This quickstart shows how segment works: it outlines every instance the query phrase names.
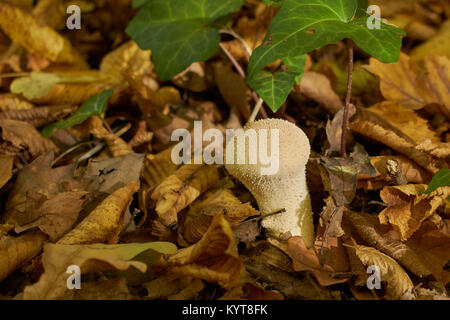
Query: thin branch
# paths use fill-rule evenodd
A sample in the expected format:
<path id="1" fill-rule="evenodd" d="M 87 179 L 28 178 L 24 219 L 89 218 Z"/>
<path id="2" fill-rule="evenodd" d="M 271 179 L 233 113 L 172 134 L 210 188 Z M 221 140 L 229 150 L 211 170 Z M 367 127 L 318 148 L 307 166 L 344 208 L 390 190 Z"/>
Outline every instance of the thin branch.
<path id="1" fill-rule="evenodd" d="M 249 123 L 255 121 L 256 118 L 259 113 L 262 109 L 261 110 L 264 101 L 263 101 L 262 97 L 261 99 L 260 97 L 250 116 L 247 123 Z"/>
<path id="2" fill-rule="evenodd" d="M 225 47 L 221 42 L 219 45 L 222 50 L 226 55 L 232 63 L 238 72 L 244 80 L 246 80 L 246 76 L 245 72 L 237 61 L 233 56 Z"/>
<path id="3" fill-rule="evenodd" d="M 349 111 L 351 99 L 352 87 L 353 68 L 354 60 L 354 50 L 352 41 L 349 39 L 347 43 L 349 59 L 348 64 L 348 82 L 346 99 L 344 108 L 344 112 L 342 125 L 341 146 L 341 157 L 347 157 L 346 146 L 347 131 L 349 119 Z"/>

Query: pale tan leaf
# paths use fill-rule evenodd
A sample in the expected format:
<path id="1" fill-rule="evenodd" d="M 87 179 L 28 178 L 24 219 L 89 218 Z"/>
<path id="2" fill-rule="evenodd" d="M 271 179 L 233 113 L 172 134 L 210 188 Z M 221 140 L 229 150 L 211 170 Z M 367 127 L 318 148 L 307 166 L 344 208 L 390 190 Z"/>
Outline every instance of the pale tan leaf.
<path id="1" fill-rule="evenodd" d="M 394 259 L 373 248 L 360 245 L 356 245 L 356 253 L 363 264 L 367 267 L 373 265 L 377 266 L 380 271 L 380 281 L 386 283 L 385 294 L 387 299 L 410 299 L 414 286 L 408 275 Z"/>

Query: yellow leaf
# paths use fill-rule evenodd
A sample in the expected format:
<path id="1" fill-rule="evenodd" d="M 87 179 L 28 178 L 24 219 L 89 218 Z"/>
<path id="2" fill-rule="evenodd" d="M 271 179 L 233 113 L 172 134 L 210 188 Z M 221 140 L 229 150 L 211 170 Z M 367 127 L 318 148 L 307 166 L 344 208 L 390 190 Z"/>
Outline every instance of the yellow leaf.
<path id="1" fill-rule="evenodd" d="M 10 275 L 16 268 L 21 266 L 25 262 L 32 258 L 40 252 L 46 239 L 45 235 L 41 233 L 29 233 L 17 238 L 9 237 L 2 237 L 0 234 L 0 256 L 2 257 L 0 260 L 0 282 Z"/>
<path id="2" fill-rule="evenodd" d="M 243 204 L 229 189 L 220 189 L 214 192 L 207 192 L 202 198 L 195 201 L 190 207 L 186 215 L 179 224 L 178 231 L 178 242 L 184 246 L 197 242 L 207 230 L 214 216 L 218 214 L 223 214 L 225 218 L 232 226 L 240 223 L 250 216 L 254 216 L 260 213 L 252 207 L 250 203 Z"/>
<path id="3" fill-rule="evenodd" d="M 167 258 L 168 274 L 179 276 L 189 276 L 210 282 L 217 283 L 228 289 L 237 285 L 240 281 L 244 268 L 242 261 L 238 257 L 237 248 L 230 225 L 221 214 L 215 216 L 208 230 L 196 244 L 184 249 L 181 249 L 176 253 Z"/>
<path id="4" fill-rule="evenodd" d="M 379 219 L 382 224 L 391 224 L 399 233 L 402 240 L 407 240 L 415 232 L 419 229 L 423 221 L 432 215 L 444 202 L 447 197 L 450 196 L 450 187 L 443 187 L 438 189 L 430 194 L 423 194 L 428 185 L 402 185 L 400 186 L 385 187 L 380 194 L 382 200 L 389 206 L 379 214 Z"/>
<path id="5" fill-rule="evenodd" d="M 3 93 L 5 94 L 0 94 L 0 111 L 21 110 L 25 110 L 34 108 L 32 104 L 16 95 L 9 93 Z"/>
<path id="6" fill-rule="evenodd" d="M 68 295 L 70 290 L 67 287 L 67 279 L 71 275 L 67 273 L 67 268 L 72 265 L 79 266 L 81 273 L 96 271 L 113 268 L 123 271 L 133 267 L 144 274 L 149 266 L 145 263 L 134 258 L 140 254 L 150 250 L 155 251 L 160 254 L 173 254 L 176 250 L 176 246 L 170 243 L 158 242 L 148 242 L 150 243 L 110 245 L 99 244 L 83 245 L 75 245 L 45 244 L 42 261 L 45 272 L 35 284 L 28 286 L 24 289 L 23 298 L 26 300 L 61 299 Z M 104 262 L 100 266 L 96 261 Z"/>
<path id="7" fill-rule="evenodd" d="M 90 133 L 94 134 L 98 139 L 104 139 L 113 157 L 119 157 L 134 153 L 133 149 L 121 138 L 112 132 L 106 129 L 103 125 L 103 121 L 97 116 L 93 116 L 89 118 Z"/>
<path id="8" fill-rule="evenodd" d="M 51 61 L 57 63 L 78 64 L 85 67 L 85 64 L 77 53 L 75 49 L 68 40 L 51 28 L 47 26 L 40 26 L 34 17 L 18 8 L 4 3 L 0 3 L 0 26 L 7 35 L 15 42 L 19 43 L 31 53 L 37 53 Z"/>
<path id="9" fill-rule="evenodd" d="M 396 261 L 390 257 L 373 248 L 360 245 L 356 245 L 356 254 L 364 265 L 367 267 L 373 265 L 378 267 L 380 271 L 380 281 L 386 283 L 385 293 L 387 299 L 411 299 L 412 291 L 414 286 L 408 275 Z"/>
<path id="10" fill-rule="evenodd" d="M 431 53 L 438 55 L 446 56 L 450 59 L 450 20 L 448 20 L 442 24 L 440 29 L 437 34 L 420 45 L 414 48 L 411 53 L 411 59 L 415 62 L 422 60 Z"/>
<path id="11" fill-rule="evenodd" d="M 446 115 L 450 118 L 450 89 L 449 85 L 450 81 L 450 59 L 443 56 L 430 55 L 425 58 L 425 69 L 420 70 L 417 66 L 410 62 L 410 58 L 405 54 L 401 53 L 399 61 L 395 64 L 384 64 L 373 58 L 370 59 L 370 65 L 366 68 L 370 71 L 380 77 L 380 88 L 383 94 L 386 99 L 400 104 L 408 108 L 415 109 L 419 109 L 428 104 L 435 103 L 445 106 Z"/>
<path id="12" fill-rule="evenodd" d="M 187 164 L 182 166 L 170 176 L 165 179 L 153 192 L 151 196 L 152 200 L 156 202 L 156 212 L 160 221 L 167 227 L 178 221 L 177 215 L 181 210 L 185 208 L 203 193 L 215 184 L 219 178 L 218 170 L 214 166 L 204 165 Z"/>
<path id="13" fill-rule="evenodd" d="M 133 194 L 139 190 L 139 183 L 133 180 L 124 187 L 116 191 L 108 197 L 95 209 L 77 226 L 56 243 L 61 244 L 79 244 L 100 243 L 104 242 L 113 243 L 117 243 L 119 234 L 123 227 L 124 214 L 131 202 Z"/>

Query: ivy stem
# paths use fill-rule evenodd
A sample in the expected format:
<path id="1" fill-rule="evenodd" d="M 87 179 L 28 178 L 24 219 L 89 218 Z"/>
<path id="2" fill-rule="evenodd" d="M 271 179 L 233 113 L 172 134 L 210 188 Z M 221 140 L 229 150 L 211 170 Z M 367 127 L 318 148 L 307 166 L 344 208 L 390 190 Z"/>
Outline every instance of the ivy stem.
<path id="1" fill-rule="evenodd" d="M 349 59 L 348 62 L 348 82 L 346 99 L 344 108 L 344 112 L 342 124 L 341 147 L 341 157 L 347 157 L 346 145 L 347 131 L 349 119 L 349 110 L 351 101 L 352 85 L 353 70 L 354 60 L 354 49 L 352 41 L 349 38 L 347 42 Z"/>

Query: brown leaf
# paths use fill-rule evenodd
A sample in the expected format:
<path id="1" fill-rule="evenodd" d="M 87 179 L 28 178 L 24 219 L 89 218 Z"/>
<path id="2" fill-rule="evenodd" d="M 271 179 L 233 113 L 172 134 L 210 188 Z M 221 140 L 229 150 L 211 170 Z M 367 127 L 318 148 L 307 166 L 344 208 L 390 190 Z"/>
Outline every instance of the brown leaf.
<path id="1" fill-rule="evenodd" d="M 189 276 L 210 282 L 217 283 L 227 289 L 231 288 L 237 285 L 240 281 L 243 270 L 243 264 L 238 256 L 236 243 L 233 237 L 231 227 L 221 213 L 214 217 L 208 230 L 197 243 L 187 248 L 181 249 L 173 255 L 169 256 L 167 260 L 168 270 L 168 274 L 180 276 Z"/>
<path id="2" fill-rule="evenodd" d="M 25 122 L 13 120 L 0 120 L 0 154 L 2 153 L 4 148 L 11 151 L 7 152 L 13 155 L 26 149 L 33 157 L 35 157 L 49 150 L 56 152 L 58 149 L 51 141 L 45 138 L 31 125 Z"/>
<path id="3" fill-rule="evenodd" d="M 438 171 L 438 163 L 432 159 L 430 155 L 415 148 L 417 144 L 413 139 L 404 133 L 385 119 L 368 109 L 358 108 L 356 114 L 351 120 L 349 124 L 351 130 L 367 138 L 367 139 L 376 141 L 387 146 L 411 159 L 424 168 L 433 174 Z"/>
<path id="4" fill-rule="evenodd" d="M 386 236 L 387 231 L 381 226 L 377 217 L 370 216 L 366 214 L 358 213 L 348 210 L 344 214 L 344 220 L 349 221 L 361 239 L 368 245 L 372 246 L 395 259 L 396 261 L 415 274 L 420 277 L 428 276 L 432 273 L 412 248 L 400 241 Z"/>
<path id="5" fill-rule="evenodd" d="M 257 285 L 253 284 L 249 282 L 247 282 L 226 292 L 223 296 L 218 299 L 221 300 L 284 300 L 284 296 L 277 291 L 273 290 L 267 290 Z"/>
<path id="6" fill-rule="evenodd" d="M 248 87 L 244 79 L 238 74 L 231 69 L 231 67 L 220 62 L 213 64 L 214 75 L 218 88 L 222 96 L 228 105 L 231 109 L 236 108 L 240 114 L 243 119 L 248 119 L 251 113 L 251 109 L 249 104 L 249 100 L 250 92 Z"/>
<path id="7" fill-rule="evenodd" d="M 198 241 L 207 230 L 214 216 L 218 214 L 223 214 L 225 219 L 229 222 L 232 227 L 238 225 L 250 216 L 254 216 L 260 214 L 248 203 L 243 204 L 238 200 L 230 190 L 224 189 L 219 189 L 219 190 L 206 193 L 203 197 L 196 200 L 189 208 L 188 212 L 179 225 L 178 230 L 178 242 L 184 246 L 192 244 Z"/>
<path id="8" fill-rule="evenodd" d="M 206 76 L 205 64 L 202 62 L 195 62 L 189 66 L 186 70 L 175 76 L 172 80 L 173 83 L 179 87 L 185 89 L 195 92 L 200 92 L 205 91 L 209 88 L 205 78 Z"/>
<path id="9" fill-rule="evenodd" d="M 17 238 L 0 236 L 0 255 L 2 258 L 0 261 L 0 282 L 10 275 L 13 271 L 27 261 L 32 258 L 40 252 L 47 237 L 41 233 L 29 233 Z"/>
<path id="10" fill-rule="evenodd" d="M 385 294 L 387 299 L 411 299 L 412 293 L 414 286 L 408 275 L 395 260 L 379 251 L 374 248 L 358 245 L 355 247 L 357 255 L 366 267 L 373 265 L 377 266 L 380 271 L 381 282 L 386 282 Z"/>
<path id="11" fill-rule="evenodd" d="M 436 279 L 437 281 L 441 282 L 444 286 L 450 284 L 450 272 L 445 267 L 450 259 L 450 234 L 440 231 L 431 221 L 425 221 L 420 228 L 406 243 L 412 250 L 414 250 Z"/>
<path id="12" fill-rule="evenodd" d="M 198 294 L 205 286 L 201 280 L 190 277 L 184 277 L 172 280 L 170 276 L 163 276 L 142 285 L 147 289 L 148 293 L 145 298 L 152 299 L 184 300 L 194 299 Z"/>
<path id="13" fill-rule="evenodd" d="M 38 193 L 27 196 L 26 210 L 23 214 L 23 218 L 16 222 L 21 225 L 15 228 L 15 232 L 19 233 L 37 227 L 44 233 L 49 235 L 51 241 L 55 241 L 68 232 L 76 221 L 85 201 L 85 196 L 89 193 L 84 191 L 77 191 L 73 192 L 62 192 L 49 199 Z"/>
<path id="14" fill-rule="evenodd" d="M 0 112 L 0 120 L 6 120 L 6 119 L 22 121 L 26 122 L 36 127 L 40 127 L 54 122 L 65 117 L 73 112 L 76 108 L 71 105 L 54 105 L 56 106 L 41 107 L 29 109 L 13 110 L 8 111 Z"/>
<path id="15" fill-rule="evenodd" d="M 126 186 L 116 191 L 108 197 L 77 226 L 56 243 L 61 244 L 78 244 L 101 243 L 105 242 L 110 243 L 117 243 L 119 234 L 123 227 L 124 214 L 131 202 L 133 194 L 139 190 L 139 183 L 132 179 Z"/>
<path id="16" fill-rule="evenodd" d="M 12 176 L 12 172 L 14 160 L 14 156 L 0 156 L 0 189 L 7 183 Z"/>
<path id="17" fill-rule="evenodd" d="M 151 197 L 156 203 L 156 211 L 159 219 L 165 226 L 169 226 L 178 221 L 177 213 L 184 209 L 204 192 L 217 182 L 219 178 L 218 170 L 213 166 L 188 164 L 182 166 L 170 176 L 163 181 L 153 192 Z"/>
<path id="18" fill-rule="evenodd" d="M 385 187 L 380 194 L 382 200 L 389 206 L 380 213 L 379 217 L 381 224 L 391 224 L 400 235 L 402 241 L 407 240 L 415 232 L 419 229 L 422 222 L 433 214 L 444 202 L 447 197 L 450 196 L 450 187 L 444 187 L 440 188 L 428 195 L 423 193 L 426 189 L 428 185 L 404 185 L 400 186 Z"/>

